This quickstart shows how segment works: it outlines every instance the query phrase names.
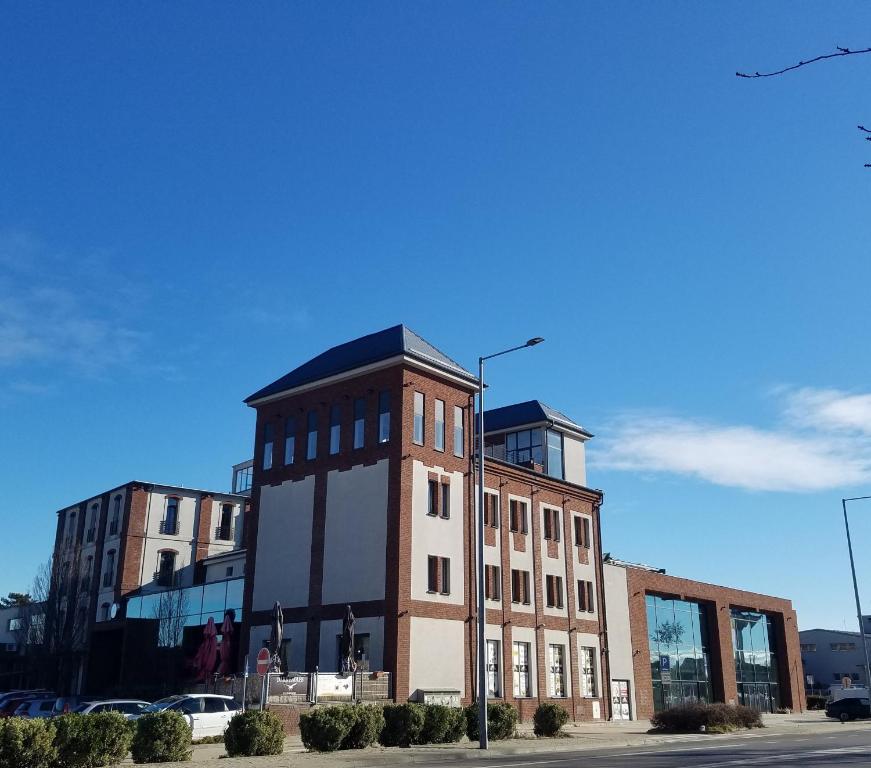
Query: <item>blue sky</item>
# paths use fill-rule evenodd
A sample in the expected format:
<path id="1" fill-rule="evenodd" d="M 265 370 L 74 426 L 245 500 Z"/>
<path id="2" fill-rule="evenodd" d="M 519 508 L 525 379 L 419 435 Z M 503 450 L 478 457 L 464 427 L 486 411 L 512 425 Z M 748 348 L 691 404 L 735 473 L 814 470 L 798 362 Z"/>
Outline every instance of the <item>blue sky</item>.
<path id="1" fill-rule="evenodd" d="M 589 450 L 589 483 L 605 490 L 604 549 L 685 576 L 792 597 L 802 626 L 855 624 L 840 512 L 840 496 L 871 494 L 871 365 L 868 350 L 870 148 L 854 127 L 871 121 L 867 89 L 871 56 L 837 59 L 769 80 L 739 80 L 734 71 L 775 68 L 842 46 L 867 47 L 871 7 L 857 3 L 455 3 L 59 4 L 8 4 L 0 34 L 0 476 L 3 489 L 0 591 L 26 588 L 52 542 L 55 509 L 134 478 L 220 489 L 229 486 L 230 465 L 251 453 L 253 416 L 242 398 L 330 345 L 403 321 L 469 368 L 483 354 L 541 334 L 547 343 L 491 364 L 489 405 L 537 397 L 574 417 L 597 435 Z M 852 507 L 864 600 L 871 613 L 871 503 Z"/>

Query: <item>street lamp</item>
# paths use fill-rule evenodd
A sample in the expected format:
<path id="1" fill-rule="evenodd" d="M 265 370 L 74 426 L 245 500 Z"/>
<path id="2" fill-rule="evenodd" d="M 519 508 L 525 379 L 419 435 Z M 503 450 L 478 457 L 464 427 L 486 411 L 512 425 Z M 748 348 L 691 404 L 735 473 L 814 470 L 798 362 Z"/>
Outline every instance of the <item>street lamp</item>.
<path id="1" fill-rule="evenodd" d="M 485 602 L 484 557 L 484 470 L 485 466 L 484 445 L 484 361 L 544 342 L 542 337 L 533 337 L 524 344 L 479 358 L 478 429 L 478 500 L 476 560 L 477 582 L 478 650 L 477 654 L 478 680 L 477 690 L 479 710 L 478 715 L 479 723 L 480 749 L 488 749 L 486 648 L 485 641 Z"/>
<path id="2" fill-rule="evenodd" d="M 866 676 L 865 680 L 866 688 L 871 690 L 871 663 L 869 663 L 869 655 L 866 640 L 857 581 L 849 526 L 846 505 L 848 501 L 854 501 L 871 499 L 871 495 L 862 497 L 842 498 L 842 504 L 852 576 L 860 636 L 863 649 L 865 664 L 865 672 Z"/>

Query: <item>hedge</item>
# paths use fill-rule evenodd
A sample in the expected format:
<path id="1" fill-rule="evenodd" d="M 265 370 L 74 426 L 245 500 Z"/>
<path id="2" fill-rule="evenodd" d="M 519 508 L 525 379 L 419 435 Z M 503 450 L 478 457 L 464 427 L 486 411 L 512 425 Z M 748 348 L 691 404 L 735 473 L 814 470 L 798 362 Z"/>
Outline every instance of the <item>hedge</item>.
<path id="1" fill-rule="evenodd" d="M 505 702 L 488 702 L 488 739 L 493 740 L 501 740 L 513 738 L 515 734 L 518 718 L 517 710 L 511 705 Z M 479 741 L 478 710 L 478 704 L 474 703 L 465 708 L 468 738 L 472 741 Z"/>
<path id="2" fill-rule="evenodd" d="M 425 744 L 454 743 L 460 741 L 466 730 L 466 723 L 465 714 L 462 709 L 443 705 L 424 705 L 424 723 L 422 731 L 416 743 Z"/>
<path id="3" fill-rule="evenodd" d="M 385 725 L 381 733 L 379 740 L 382 745 L 407 747 L 412 744 L 419 744 L 424 729 L 426 714 L 424 705 L 415 703 L 404 703 L 384 706 L 383 711 Z"/>
<path id="4" fill-rule="evenodd" d="M 134 763 L 148 763 L 190 761 L 192 753 L 191 746 L 192 735 L 185 719 L 180 713 L 173 711 L 162 711 L 146 714 L 138 719 L 131 750 Z"/>
<path id="5" fill-rule="evenodd" d="M 562 728 L 568 720 L 568 712 L 562 707 L 557 704 L 549 702 L 543 702 L 536 708 L 533 718 L 535 735 L 543 737 L 553 737 L 559 734 Z"/>
<path id="6" fill-rule="evenodd" d="M 274 712 L 266 711 L 250 710 L 233 715 L 224 734 L 224 742 L 228 757 L 278 755 L 283 752 L 284 740 L 284 732 L 282 722 Z"/>
<path id="7" fill-rule="evenodd" d="M 382 707 L 377 705 L 358 704 L 350 705 L 351 715 L 351 724 L 349 732 L 341 742 L 340 749 L 362 749 L 368 747 L 377 742 L 385 724 L 385 720 Z"/>
<path id="8" fill-rule="evenodd" d="M 0 719 L 0 768 L 51 768 L 55 763 L 57 753 L 54 743 L 55 729 L 52 723 L 44 719 L 13 718 Z"/>
<path id="9" fill-rule="evenodd" d="M 690 703 L 670 708 L 657 713 L 651 718 L 652 730 L 672 733 L 697 732 L 704 726 L 707 732 L 726 732 L 746 728 L 763 728 L 760 711 L 741 705 Z"/>
<path id="10" fill-rule="evenodd" d="M 340 749 L 343 743 L 347 738 L 355 721 L 355 716 L 351 711 L 353 705 L 325 705 L 315 707 L 300 716 L 300 733 L 304 745 L 309 751 L 330 752 Z"/>
<path id="11" fill-rule="evenodd" d="M 91 714 L 68 714 L 60 716 L 53 721 L 56 731 L 54 744 L 57 750 L 56 768 L 97 768 L 101 766 L 116 765 L 127 757 L 133 738 L 133 725 L 119 712 L 104 712 Z"/>

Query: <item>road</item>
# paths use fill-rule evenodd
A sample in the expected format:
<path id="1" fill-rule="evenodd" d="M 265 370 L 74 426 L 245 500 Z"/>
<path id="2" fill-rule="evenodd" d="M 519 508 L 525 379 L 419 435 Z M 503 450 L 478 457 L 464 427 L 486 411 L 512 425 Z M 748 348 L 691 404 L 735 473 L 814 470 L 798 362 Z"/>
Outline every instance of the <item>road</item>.
<path id="1" fill-rule="evenodd" d="M 740 768 L 746 767 L 777 768 L 781 766 L 823 768 L 830 766 L 871 766 L 871 722 L 867 730 L 846 729 L 838 733 L 834 724 L 832 734 L 814 734 L 768 735 L 763 732 L 718 739 L 702 746 L 696 741 L 654 745 L 640 748 L 551 753 L 547 755 L 541 753 L 501 758 L 467 759 L 462 761 L 463 768 L 525 768 L 529 767 L 556 768 Z M 416 768 L 429 765 L 443 768 L 446 760 L 416 763 Z"/>

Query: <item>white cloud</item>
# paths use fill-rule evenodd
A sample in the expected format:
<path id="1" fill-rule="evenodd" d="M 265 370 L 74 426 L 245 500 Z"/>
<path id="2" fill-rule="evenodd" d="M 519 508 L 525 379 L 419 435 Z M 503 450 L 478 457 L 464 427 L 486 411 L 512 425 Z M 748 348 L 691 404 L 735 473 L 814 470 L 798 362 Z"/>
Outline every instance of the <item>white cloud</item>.
<path id="1" fill-rule="evenodd" d="M 691 476 L 716 485 L 763 491 L 819 491 L 871 482 L 871 395 L 806 388 L 781 392 L 783 420 L 779 426 L 768 429 L 742 424 L 717 424 L 703 419 L 645 414 L 624 414 L 599 433 L 605 436 L 590 448 L 590 464 L 593 468 Z"/>

